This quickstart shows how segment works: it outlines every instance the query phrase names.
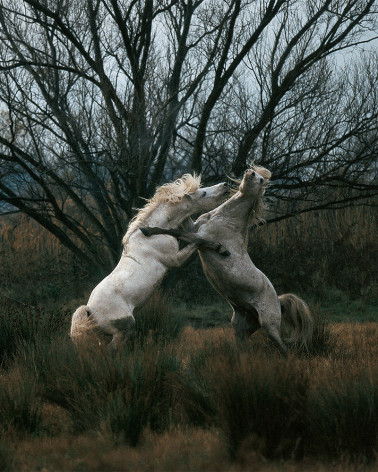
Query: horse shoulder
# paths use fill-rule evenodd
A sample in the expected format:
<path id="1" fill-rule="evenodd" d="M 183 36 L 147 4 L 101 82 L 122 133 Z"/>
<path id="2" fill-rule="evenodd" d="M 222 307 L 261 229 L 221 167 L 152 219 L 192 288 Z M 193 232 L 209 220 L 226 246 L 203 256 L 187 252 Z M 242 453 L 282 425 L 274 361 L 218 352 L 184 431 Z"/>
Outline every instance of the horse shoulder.
<path id="1" fill-rule="evenodd" d="M 205 224 L 210 220 L 213 213 L 213 211 L 211 212 L 209 212 L 202 215 L 193 223 L 193 228 L 196 232 L 197 231 Z"/>

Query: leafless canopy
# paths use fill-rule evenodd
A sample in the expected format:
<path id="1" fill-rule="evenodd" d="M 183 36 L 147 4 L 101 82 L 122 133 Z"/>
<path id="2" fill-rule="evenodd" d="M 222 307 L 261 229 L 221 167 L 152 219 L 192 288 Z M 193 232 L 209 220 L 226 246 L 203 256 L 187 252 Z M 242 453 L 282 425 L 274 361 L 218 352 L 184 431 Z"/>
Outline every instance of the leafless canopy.
<path id="1" fill-rule="evenodd" d="M 354 201 L 369 202 L 378 189 L 375 179 L 378 134 L 377 71 L 377 1 L 370 0 L 75 0 L 0 0 L 0 211 L 21 211 L 31 216 L 55 235 L 84 262 L 104 268 L 113 265 L 119 255 L 121 239 L 134 208 L 153 194 L 155 186 L 186 172 L 203 173 L 205 181 L 215 181 L 232 172 L 237 177 L 253 160 L 273 170 L 272 186 L 266 194 L 277 202 L 287 201 L 286 205 L 277 206 L 279 218 L 314 208 L 338 207 Z"/>

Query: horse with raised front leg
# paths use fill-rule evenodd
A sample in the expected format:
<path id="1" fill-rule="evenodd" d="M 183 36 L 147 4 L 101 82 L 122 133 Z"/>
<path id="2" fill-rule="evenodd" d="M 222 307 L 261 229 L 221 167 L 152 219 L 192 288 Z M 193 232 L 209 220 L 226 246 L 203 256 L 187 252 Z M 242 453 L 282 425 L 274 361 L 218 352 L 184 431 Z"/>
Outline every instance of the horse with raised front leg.
<path id="1" fill-rule="evenodd" d="M 279 297 L 270 281 L 253 263 L 247 251 L 249 229 L 255 221 L 259 220 L 263 207 L 263 195 L 271 174 L 268 170 L 260 167 L 255 167 L 246 171 L 237 191 L 232 197 L 217 208 L 199 217 L 192 228 L 196 233 L 175 230 L 174 235 L 189 241 L 193 238 L 200 237 L 219 243 L 229 251 L 230 256 L 222 259 L 215 252 L 199 249 L 199 253 L 205 275 L 217 292 L 228 301 L 233 309 L 232 323 L 237 340 L 243 341 L 261 326 L 275 343 L 282 355 L 286 355 L 287 349 L 281 338 L 281 316 L 294 331 L 289 341 L 306 347 L 312 335 L 312 320 L 309 308 L 303 300 L 293 294 L 286 294 Z M 161 234 L 160 228 L 147 227 L 141 229 L 146 236 Z M 169 230 L 163 230 L 164 234 L 170 234 Z"/>
<path id="2" fill-rule="evenodd" d="M 95 327 L 112 336 L 111 346 L 118 346 L 121 340 L 129 335 L 135 323 L 133 314 L 135 309 L 145 303 L 153 292 L 158 287 L 167 271 L 182 264 L 202 245 L 212 249 L 225 256 L 229 253 L 216 242 L 208 242 L 198 237 L 183 249 L 179 250 L 179 244 L 176 238 L 168 235 L 161 235 L 150 240 L 145 238 L 139 230 L 140 226 L 157 225 L 163 228 L 176 228 L 191 215 L 205 212 L 214 208 L 227 198 L 229 192 L 228 185 L 224 183 L 205 188 L 200 188 L 200 177 L 185 174 L 182 178 L 158 188 L 155 194 L 139 212 L 131 222 L 123 239 L 124 250 L 119 262 L 113 271 L 94 288 L 87 304 L 78 308 L 72 316 L 71 327 L 71 338 L 76 341 Z"/>

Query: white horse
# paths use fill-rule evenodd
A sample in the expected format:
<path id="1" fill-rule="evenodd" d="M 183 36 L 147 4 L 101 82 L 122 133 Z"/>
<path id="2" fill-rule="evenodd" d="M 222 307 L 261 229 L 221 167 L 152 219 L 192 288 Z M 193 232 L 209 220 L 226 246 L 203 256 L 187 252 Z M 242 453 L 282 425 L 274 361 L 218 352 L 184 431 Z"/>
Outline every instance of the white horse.
<path id="1" fill-rule="evenodd" d="M 269 280 L 253 263 L 247 251 L 249 229 L 254 222 L 259 220 L 263 207 L 263 195 L 271 174 L 269 170 L 259 167 L 255 167 L 246 172 L 236 193 L 217 208 L 199 217 L 192 229 L 197 233 L 175 230 L 171 234 L 190 242 L 190 237 L 200 237 L 221 243 L 230 253 L 229 257 L 223 258 L 211 251 L 199 248 L 199 254 L 206 277 L 218 293 L 227 300 L 233 309 L 232 323 L 237 340 L 243 340 L 261 327 L 265 330 L 271 339 L 273 339 L 281 353 L 285 356 L 287 349 L 281 338 L 280 330 L 281 316 L 294 331 L 289 341 L 301 344 L 306 347 L 312 335 L 312 320 L 309 308 L 303 300 L 292 294 L 277 296 L 275 289 Z M 171 233 L 158 228 L 147 227 L 141 230 L 147 236 Z"/>
<path id="2" fill-rule="evenodd" d="M 175 228 L 191 215 L 205 212 L 214 208 L 227 198 L 229 191 L 227 183 L 222 183 L 206 188 L 200 188 L 200 177 L 185 174 L 182 178 L 159 187 L 154 195 L 132 220 L 123 239 L 124 249 L 120 261 L 113 271 L 94 288 L 87 304 L 78 308 L 72 316 L 71 329 L 71 338 L 76 341 L 94 327 L 98 327 L 104 332 L 113 336 L 110 346 L 117 347 L 123 337 L 127 336 L 135 324 L 134 309 L 144 304 L 162 280 L 168 269 L 178 267 L 186 261 L 200 245 L 207 243 L 197 238 L 180 251 L 177 238 L 163 235 L 150 240 L 146 239 L 139 230 L 141 226 L 158 225 L 164 228 Z M 224 255 L 228 255 L 219 244 L 210 243 L 207 247 L 211 247 Z"/>

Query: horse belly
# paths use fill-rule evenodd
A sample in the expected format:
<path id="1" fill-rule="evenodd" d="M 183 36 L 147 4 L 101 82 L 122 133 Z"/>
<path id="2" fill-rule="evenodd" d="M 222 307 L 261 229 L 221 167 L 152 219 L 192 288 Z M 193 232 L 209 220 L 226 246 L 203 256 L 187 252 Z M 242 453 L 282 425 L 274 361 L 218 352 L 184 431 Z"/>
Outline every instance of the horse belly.
<path id="1" fill-rule="evenodd" d="M 217 254 L 213 254 L 209 251 L 200 251 L 200 257 L 204 272 L 208 280 L 217 292 L 230 303 L 235 305 L 247 307 L 251 305 L 256 306 L 266 297 L 270 299 L 272 286 L 264 274 L 255 267 L 249 257 L 244 255 L 238 256 L 231 254 L 228 258 L 223 258 Z"/>
<path id="2" fill-rule="evenodd" d="M 246 272 L 245 264 L 242 264 L 240 259 L 236 258 L 232 254 L 226 258 L 208 251 L 200 251 L 200 257 L 205 275 L 214 288 L 221 294 L 226 293 L 229 295 L 239 291 L 243 292 L 249 289 L 251 280 L 250 278 L 245 276 Z"/>

